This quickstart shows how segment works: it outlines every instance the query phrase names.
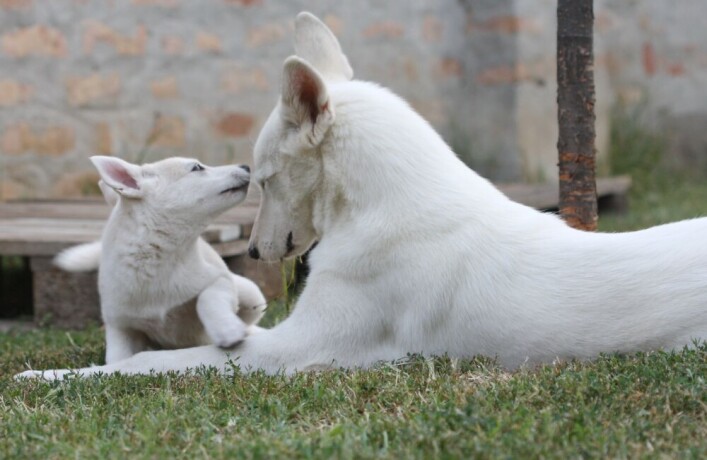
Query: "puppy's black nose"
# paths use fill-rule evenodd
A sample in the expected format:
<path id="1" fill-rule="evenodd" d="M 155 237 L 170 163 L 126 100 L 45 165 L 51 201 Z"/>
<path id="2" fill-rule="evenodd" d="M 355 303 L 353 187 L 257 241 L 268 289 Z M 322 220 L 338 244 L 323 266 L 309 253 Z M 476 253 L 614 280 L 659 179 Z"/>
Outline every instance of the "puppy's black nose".
<path id="1" fill-rule="evenodd" d="M 250 173 L 250 167 L 247 165 L 240 165 L 240 168 L 244 170 L 249 173 Z"/>
<path id="2" fill-rule="evenodd" d="M 248 253 L 251 258 L 256 260 L 260 258 L 260 255 L 258 250 L 256 246 L 254 245 L 252 246 L 250 246 L 248 250 Z"/>

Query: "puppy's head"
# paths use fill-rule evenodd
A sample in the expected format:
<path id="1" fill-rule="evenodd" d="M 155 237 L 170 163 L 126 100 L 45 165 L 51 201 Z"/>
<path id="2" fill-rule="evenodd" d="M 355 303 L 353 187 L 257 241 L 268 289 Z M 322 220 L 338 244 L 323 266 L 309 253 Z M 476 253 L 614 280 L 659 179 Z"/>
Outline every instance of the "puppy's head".
<path id="1" fill-rule="evenodd" d="M 254 148 L 255 171 L 254 177 L 262 192 L 260 208 L 251 236 L 249 253 L 253 257 L 271 261 L 302 254 L 310 247 L 317 237 L 313 222 L 313 214 L 322 183 L 323 164 L 321 146 L 335 121 L 334 103 L 330 100 L 327 84 L 352 79 L 353 73 L 333 33 L 320 20 L 308 13 L 299 13 L 295 23 L 295 48 L 297 54 L 284 62 L 280 100 L 263 127 Z"/>
<path id="2" fill-rule="evenodd" d="M 137 206 L 147 209 L 156 216 L 166 216 L 174 220 L 199 222 L 213 217 L 241 202 L 245 199 L 250 179 L 249 167 L 232 165 L 216 167 L 209 167 L 194 159 L 180 158 L 169 158 L 152 164 L 136 165 L 115 157 L 95 156 L 90 158 L 99 172 L 103 184 L 118 195 L 127 206 Z"/>

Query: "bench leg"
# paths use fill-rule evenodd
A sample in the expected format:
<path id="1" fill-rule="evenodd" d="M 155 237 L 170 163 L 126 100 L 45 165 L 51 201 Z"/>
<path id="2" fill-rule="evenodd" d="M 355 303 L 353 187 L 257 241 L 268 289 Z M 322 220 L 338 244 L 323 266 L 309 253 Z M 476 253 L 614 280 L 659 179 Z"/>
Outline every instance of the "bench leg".
<path id="1" fill-rule="evenodd" d="M 251 259 L 248 255 L 243 254 L 241 255 L 224 257 L 224 261 L 232 272 L 247 278 L 256 283 L 261 290 L 268 301 L 278 298 L 282 295 L 283 289 L 283 283 L 281 271 L 281 264 L 278 263 L 268 264 Z"/>
<path id="2" fill-rule="evenodd" d="M 92 323 L 100 323 L 100 303 L 97 286 L 97 272 L 79 273 L 65 272 L 52 265 L 50 257 L 31 257 L 30 264 L 32 272 L 34 315 L 35 322 L 40 325 L 50 325 L 62 328 L 77 329 L 83 328 Z"/>

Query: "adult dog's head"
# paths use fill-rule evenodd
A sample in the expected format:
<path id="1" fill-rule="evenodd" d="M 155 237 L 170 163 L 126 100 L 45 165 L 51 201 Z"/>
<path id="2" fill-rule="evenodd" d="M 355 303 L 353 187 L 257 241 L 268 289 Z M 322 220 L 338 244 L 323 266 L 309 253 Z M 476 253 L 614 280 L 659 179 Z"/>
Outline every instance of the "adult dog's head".
<path id="1" fill-rule="evenodd" d="M 281 98 L 265 124 L 255 145 L 254 154 L 255 167 L 254 178 L 262 193 L 259 212 L 251 236 L 249 253 L 252 257 L 272 261 L 305 253 L 318 236 L 314 223 L 317 201 L 322 199 L 323 163 L 321 148 L 335 120 L 334 104 L 330 100 L 327 85 L 337 82 L 351 80 L 353 73 L 333 33 L 320 21 L 309 13 L 299 13 L 295 23 L 295 54 L 284 62 Z"/>

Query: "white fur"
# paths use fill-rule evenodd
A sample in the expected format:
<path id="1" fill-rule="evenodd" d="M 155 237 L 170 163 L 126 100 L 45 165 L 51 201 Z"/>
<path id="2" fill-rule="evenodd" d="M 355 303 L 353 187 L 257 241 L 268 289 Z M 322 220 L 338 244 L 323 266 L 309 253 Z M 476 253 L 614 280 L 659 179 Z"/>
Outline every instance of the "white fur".
<path id="1" fill-rule="evenodd" d="M 99 269 L 101 254 L 101 240 L 90 243 L 81 244 L 70 247 L 58 253 L 54 258 L 53 263 L 60 268 L 69 272 L 85 272 Z M 107 204 L 112 207 L 116 205 L 120 196 L 102 180 L 99 180 L 98 184 L 101 191 Z"/>
<path id="2" fill-rule="evenodd" d="M 327 79 L 306 61 L 295 56 L 285 62 L 282 98 L 263 128 L 255 148 L 255 178 L 263 190 L 261 206 L 251 239 L 252 251 L 268 261 L 303 253 L 317 239 L 319 244 L 310 254 L 310 276 L 291 316 L 271 330 L 249 337 L 229 354 L 215 347 L 144 353 L 114 365 L 77 370 L 78 374 L 183 370 L 205 364 L 227 370 L 229 358 L 245 369 L 289 372 L 333 366 L 368 366 L 379 360 L 393 360 L 409 353 L 446 354 L 456 357 L 491 356 L 508 368 L 563 359 L 596 357 L 599 353 L 681 348 L 707 336 L 707 219 L 695 219 L 624 234 L 588 233 L 572 229 L 556 217 L 513 202 L 460 161 L 432 128 L 401 99 L 374 84 L 347 80 L 347 68 L 340 66 L 339 78 Z M 312 40 L 333 40 L 322 23 L 309 17 L 296 26 L 310 28 L 305 35 Z M 325 62 L 328 74 L 344 59 L 322 54 L 312 61 Z M 307 46 L 307 52 L 337 50 L 338 46 Z M 63 375 L 66 371 L 47 371 L 47 379 Z"/>
<path id="3" fill-rule="evenodd" d="M 172 158 L 148 165 L 138 166 L 111 157 L 92 157 L 102 177 L 101 187 L 107 202 L 115 206 L 100 241 L 70 248 L 59 254 L 55 262 L 61 267 L 73 271 L 83 271 L 97 268 L 100 259 L 99 286 L 102 314 L 106 329 L 106 363 L 111 364 L 150 348 L 183 348 L 212 343 L 227 348 L 244 339 L 249 325 L 257 323 L 264 311 L 266 303 L 262 294 L 254 283 L 229 271 L 225 263 L 212 247 L 199 237 L 211 219 L 245 199 L 250 173 L 237 166 L 207 167 L 192 159 Z M 197 164 L 205 169 L 192 171 Z"/>
<path id="4" fill-rule="evenodd" d="M 54 259 L 54 264 L 65 271 L 74 272 L 83 272 L 96 270 L 99 267 L 101 254 L 101 242 L 97 241 L 90 243 L 82 244 L 70 247 L 60 252 Z"/>

